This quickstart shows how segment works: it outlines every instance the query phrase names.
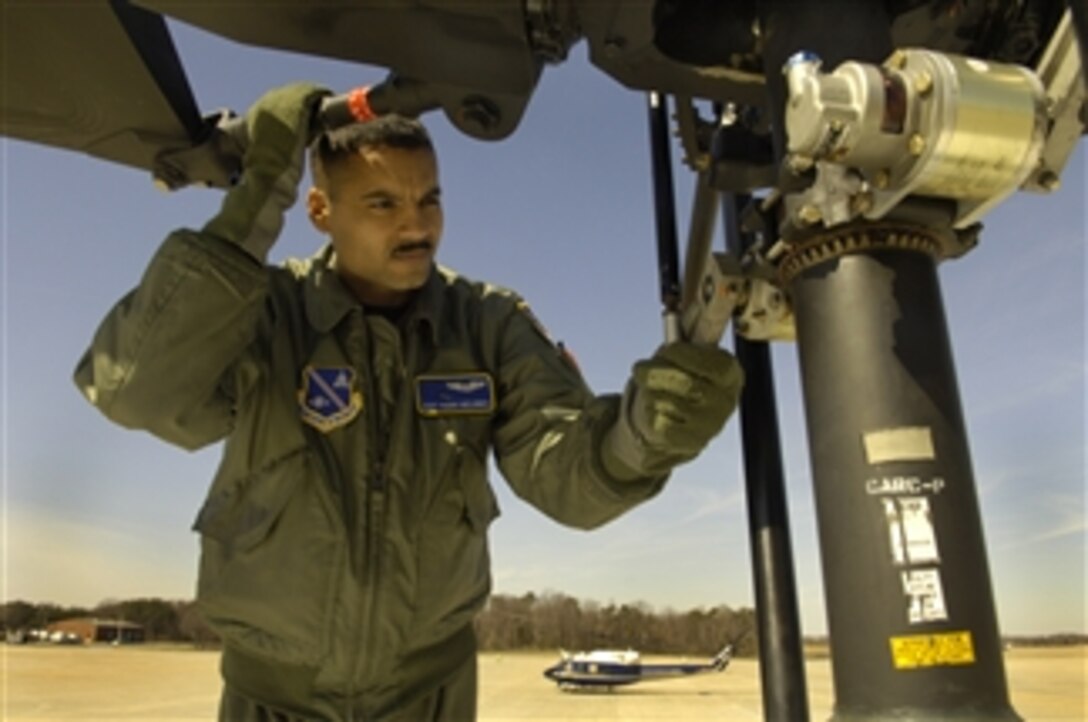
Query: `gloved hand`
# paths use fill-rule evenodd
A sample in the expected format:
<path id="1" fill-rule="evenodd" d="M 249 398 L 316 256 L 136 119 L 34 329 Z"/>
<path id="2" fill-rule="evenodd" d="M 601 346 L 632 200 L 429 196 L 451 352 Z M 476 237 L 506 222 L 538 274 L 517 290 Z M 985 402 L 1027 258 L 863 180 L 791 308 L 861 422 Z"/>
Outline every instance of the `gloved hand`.
<path id="1" fill-rule="evenodd" d="M 622 400 L 618 420 L 602 441 L 601 459 L 606 471 L 619 481 L 667 474 L 675 465 L 694 458 L 722 428 L 738 403 L 744 377 L 742 367 L 731 354 L 719 347 L 680 342 L 664 345 L 649 359 L 636 363 Z"/>
<path id="2" fill-rule="evenodd" d="M 248 143 L 243 159 L 243 171 L 239 183 L 227 193 L 220 211 L 205 227 L 206 232 L 240 245 L 257 260 L 263 262 L 283 226 L 283 214 L 295 202 L 304 164 L 314 110 L 321 97 L 329 94 L 328 90 L 309 83 L 293 83 L 267 92 L 255 102 L 246 115 Z"/>

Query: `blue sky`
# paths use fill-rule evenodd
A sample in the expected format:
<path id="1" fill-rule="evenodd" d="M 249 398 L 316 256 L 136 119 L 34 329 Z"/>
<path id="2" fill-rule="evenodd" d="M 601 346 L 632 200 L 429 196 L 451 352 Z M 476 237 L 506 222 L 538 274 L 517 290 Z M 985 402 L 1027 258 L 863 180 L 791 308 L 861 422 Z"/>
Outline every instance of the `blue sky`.
<path id="1" fill-rule="evenodd" d="M 216 210 L 221 193 L 197 188 L 167 195 L 153 189 L 149 174 L 71 153 L 4 139 L 0 148 L 0 217 L 2 221 L 2 404 L 4 597 L 82 605 L 138 595 L 192 598 L 198 542 L 189 529 L 218 459 L 218 447 L 191 454 L 168 446 L 147 435 L 114 427 L 83 401 L 70 381 L 71 372 L 104 312 L 136 282 L 159 241 L 173 228 L 200 225 Z M 1085 370 L 1085 152 L 1083 143 L 1063 175 L 1063 189 L 1051 196 L 1018 195 L 988 216 L 981 247 L 940 271 L 967 420 L 1002 631 L 1010 633 L 1088 632 L 1085 614 Z M 491 145 L 462 136 L 439 114 L 425 117 L 438 145 L 447 226 L 439 260 L 467 275 L 515 288 L 554 335 L 572 348 L 590 384 L 599 392 L 621 390 L 632 362 L 651 353 L 660 341 L 645 96 L 620 86 L 588 63 L 581 44 L 564 65 L 547 68 L 519 129 L 509 140 Z M 661 496 L 601 530 L 587 533 L 561 528 L 512 496 L 496 472 L 492 478 L 503 512 L 491 533 L 496 593 L 556 591 L 605 603 L 643 601 L 659 608 L 752 604 L 738 425 L 735 419 L 700 459 L 678 470 Z M 244 109 L 269 87 L 298 79 L 311 79 L 338 90 L 381 80 L 384 70 L 248 48 L 175 25 L 175 37 L 200 107 Z M 773 348 L 804 633 L 821 635 L 826 627 L 795 346 L 780 343 Z M 321 241 L 296 208 L 272 257 L 309 255 Z M 673 147 L 682 238 L 693 179 Z"/>

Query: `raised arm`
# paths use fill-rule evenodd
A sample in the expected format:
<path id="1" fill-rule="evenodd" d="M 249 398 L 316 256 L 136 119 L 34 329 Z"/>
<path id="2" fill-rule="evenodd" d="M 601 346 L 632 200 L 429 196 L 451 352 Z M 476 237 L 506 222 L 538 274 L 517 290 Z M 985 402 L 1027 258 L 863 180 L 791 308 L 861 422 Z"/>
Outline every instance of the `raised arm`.
<path id="1" fill-rule="evenodd" d="M 138 286 L 107 314 L 75 371 L 75 382 L 83 394 L 110 419 L 126 427 L 144 429 L 185 448 L 196 448 L 221 439 L 231 431 L 234 404 L 256 366 L 245 368 L 242 359 L 258 338 L 270 279 L 265 260 L 282 227 L 284 213 L 296 199 L 313 108 L 325 91 L 312 85 L 294 84 L 266 93 L 249 111 L 246 121 L 250 142 L 244 157 L 242 178 L 226 195 L 220 212 L 199 232 L 184 230 L 171 234 L 155 254 Z"/>

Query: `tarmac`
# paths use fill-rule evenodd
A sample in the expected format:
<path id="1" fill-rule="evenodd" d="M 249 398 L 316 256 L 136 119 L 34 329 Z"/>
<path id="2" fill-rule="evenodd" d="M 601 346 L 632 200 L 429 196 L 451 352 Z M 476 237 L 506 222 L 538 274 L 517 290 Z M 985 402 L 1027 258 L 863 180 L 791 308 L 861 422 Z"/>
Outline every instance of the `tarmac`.
<path id="1" fill-rule="evenodd" d="M 110 646 L 0 645 L 2 680 L 0 691 L 0 718 L 6 722 L 45 722 L 55 720 L 82 720 L 88 722 L 214 720 L 220 685 L 216 652 L 150 645 Z M 641 720 L 763 722 L 758 665 L 753 659 L 734 660 L 725 672 L 672 680 L 649 682 L 608 692 L 561 692 L 541 672 L 555 661 L 555 654 L 527 652 L 523 653 L 485 653 L 480 656 L 480 722 L 551 721 L 616 722 Z M 1033 722 L 1082 722 L 1088 719 L 1088 646 L 1056 648 L 1013 648 L 1005 657 L 1013 706 L 1024 719 Z M 829 659 L 814 658 L 806 663 L 806 680 L 811 720 L 827 720 L 832 710 L 833 696 Z M 660 661 L 646 655 L 645 662 Z"/>

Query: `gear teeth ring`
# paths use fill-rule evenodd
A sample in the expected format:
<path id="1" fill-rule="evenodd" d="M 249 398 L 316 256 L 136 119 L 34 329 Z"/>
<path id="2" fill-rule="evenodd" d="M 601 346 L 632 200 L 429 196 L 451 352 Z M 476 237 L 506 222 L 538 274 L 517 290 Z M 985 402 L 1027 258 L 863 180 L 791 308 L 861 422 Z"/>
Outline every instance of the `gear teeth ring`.
<path id="1" fill-rule="evenodd" d="M 941 247 L 937 238 L 921 229 L 898 226 L 877 226 L 861 229 L 832 231 L 814 236 L 793 245 L 779 266 L 780 283 L 785 287 L 800 273 L 818 264 L 846 255 L 883 250 L 893 250 L 925 253 L 938 260 L 941 256 Z"/>

